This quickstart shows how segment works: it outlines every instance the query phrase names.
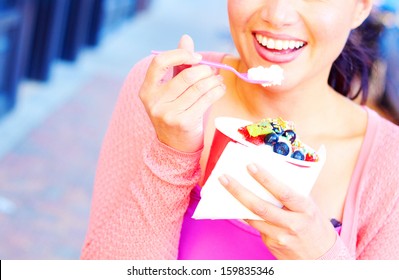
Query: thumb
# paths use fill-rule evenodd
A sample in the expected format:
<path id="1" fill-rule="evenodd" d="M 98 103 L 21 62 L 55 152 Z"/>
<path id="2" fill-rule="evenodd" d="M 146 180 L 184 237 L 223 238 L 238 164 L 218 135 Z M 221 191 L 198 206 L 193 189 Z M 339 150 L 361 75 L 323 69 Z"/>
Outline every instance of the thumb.
<path id="1" fill-rule="evenodd" d="M 193 39 L 188 35 L 186 34 L 182 36 L 179 42 L 178 47 L 180 49 L 185 49 L 189 51 L 194 52 L 195 48 Z M 175 76 L 185 69 L 191 67 L 191 65 L 182 65 L 174 67 L 173 76 Z"/>
<path id="2" fill-rule="evenodd" d="M 194 42 L 192 38 L 188 35 L 186 34 L 181 37 L 181 38 L 178 45 L 178 48 L 182 49 L 186 49 L 190 51 L 194 52 Z"/>

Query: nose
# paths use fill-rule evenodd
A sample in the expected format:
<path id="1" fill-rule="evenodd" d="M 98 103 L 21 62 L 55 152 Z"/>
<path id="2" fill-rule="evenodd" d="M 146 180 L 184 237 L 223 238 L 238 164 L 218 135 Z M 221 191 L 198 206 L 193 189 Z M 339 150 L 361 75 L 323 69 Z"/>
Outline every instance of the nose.
<path id="1" fill-rule="evenodd" d="M 262 19 L 270 24 L 273 28 L 280 28 L 286 26 L 292 25 L 294 23 L 298 20 L 298 14 L 296 10 L 295 5 L 296 0 L 266 0 L 262 7 L 261 14 Z"/>

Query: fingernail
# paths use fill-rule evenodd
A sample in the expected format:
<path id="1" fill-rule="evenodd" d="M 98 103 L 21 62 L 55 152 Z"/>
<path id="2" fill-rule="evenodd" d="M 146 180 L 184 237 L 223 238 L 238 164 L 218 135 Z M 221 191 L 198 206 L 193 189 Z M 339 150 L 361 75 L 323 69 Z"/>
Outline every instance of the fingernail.
<path id="1" fill-rule="evenodd" d="M 223 175 L 218 178 L 219 182 L 223 185 L 228 185 L 229 181 L 225 175 Z"/>
<path id="2" fill-rule="evenodd" d="M 193 55 L 195 59 L 199 61 L 202 60 L 202 55 L 198 53 L 194 53 Z"/>
<path id="3" fill-rule="evenodd" d="M 254 174 L 258 172 L 258 169 L 256 165 L 254 164 L 249 164 L 247 167 L 250 172 Z"/>

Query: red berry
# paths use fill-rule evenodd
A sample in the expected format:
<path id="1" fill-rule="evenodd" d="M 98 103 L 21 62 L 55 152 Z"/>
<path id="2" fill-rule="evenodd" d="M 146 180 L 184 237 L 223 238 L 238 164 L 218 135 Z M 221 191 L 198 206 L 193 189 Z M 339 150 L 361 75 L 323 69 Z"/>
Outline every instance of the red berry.
<path id="1" fill-rule="evenodd" d="M 305 159 L 305 161 L 314 162 L 316 162 L 318 160 L 315 154 L 307 153 Z"/>
<path id="2" fill-rule="evenodd" d="M 255 137 L 250 136 L 250 135 L 246 127 L 242 127 L 238 129 L 238 132 L 242 134 L 245 140 L 252 143 L 256 145 L 259 145 L 264 144 L 264 135 L 260 135 Z"/>

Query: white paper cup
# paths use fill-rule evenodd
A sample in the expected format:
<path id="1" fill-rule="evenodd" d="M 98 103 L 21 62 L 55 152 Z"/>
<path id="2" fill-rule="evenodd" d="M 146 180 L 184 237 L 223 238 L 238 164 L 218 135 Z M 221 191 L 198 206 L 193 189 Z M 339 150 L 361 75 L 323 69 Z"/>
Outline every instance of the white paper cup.
<path id="1" fill-rule="evenodd" d="M 298 193 L 305 196 L 309 195 L 314 184 L 324 164 L 326 156 L 326 152 L 323 145 L 318 151 L 319 161 L 315 162 L 306 162 L 297 160 L 274 153 L 271 149 L 265 148 L 266 145 L 262 146 L 250 145 L 245 147 L 241 136 L 236 134 L 237 129 L 244 123 L 248 124 L 248 122 L 230 118 L 216 119 L 216 124 L 217 130 L 214 137 L 213 146 L 215 153 L 211 150 L 211 165 L 209 161 L 206 170 L 208 173 L 206 182 L 201 191 L 201 199 L 193 215 L 194 219 L 248 219 L 263 220 L 253 213 L 244 206 L 227 191 L 220 183 L 218 179 L 222 174 L 228 174 L 234 178 L 246 188 L 261 198 L 279 207 L 283 207 L 281 203 L 253 178 L 249 174 L 246 166 L 252 163 L 257 163 L 269 172 L 277 179 Z"/>

